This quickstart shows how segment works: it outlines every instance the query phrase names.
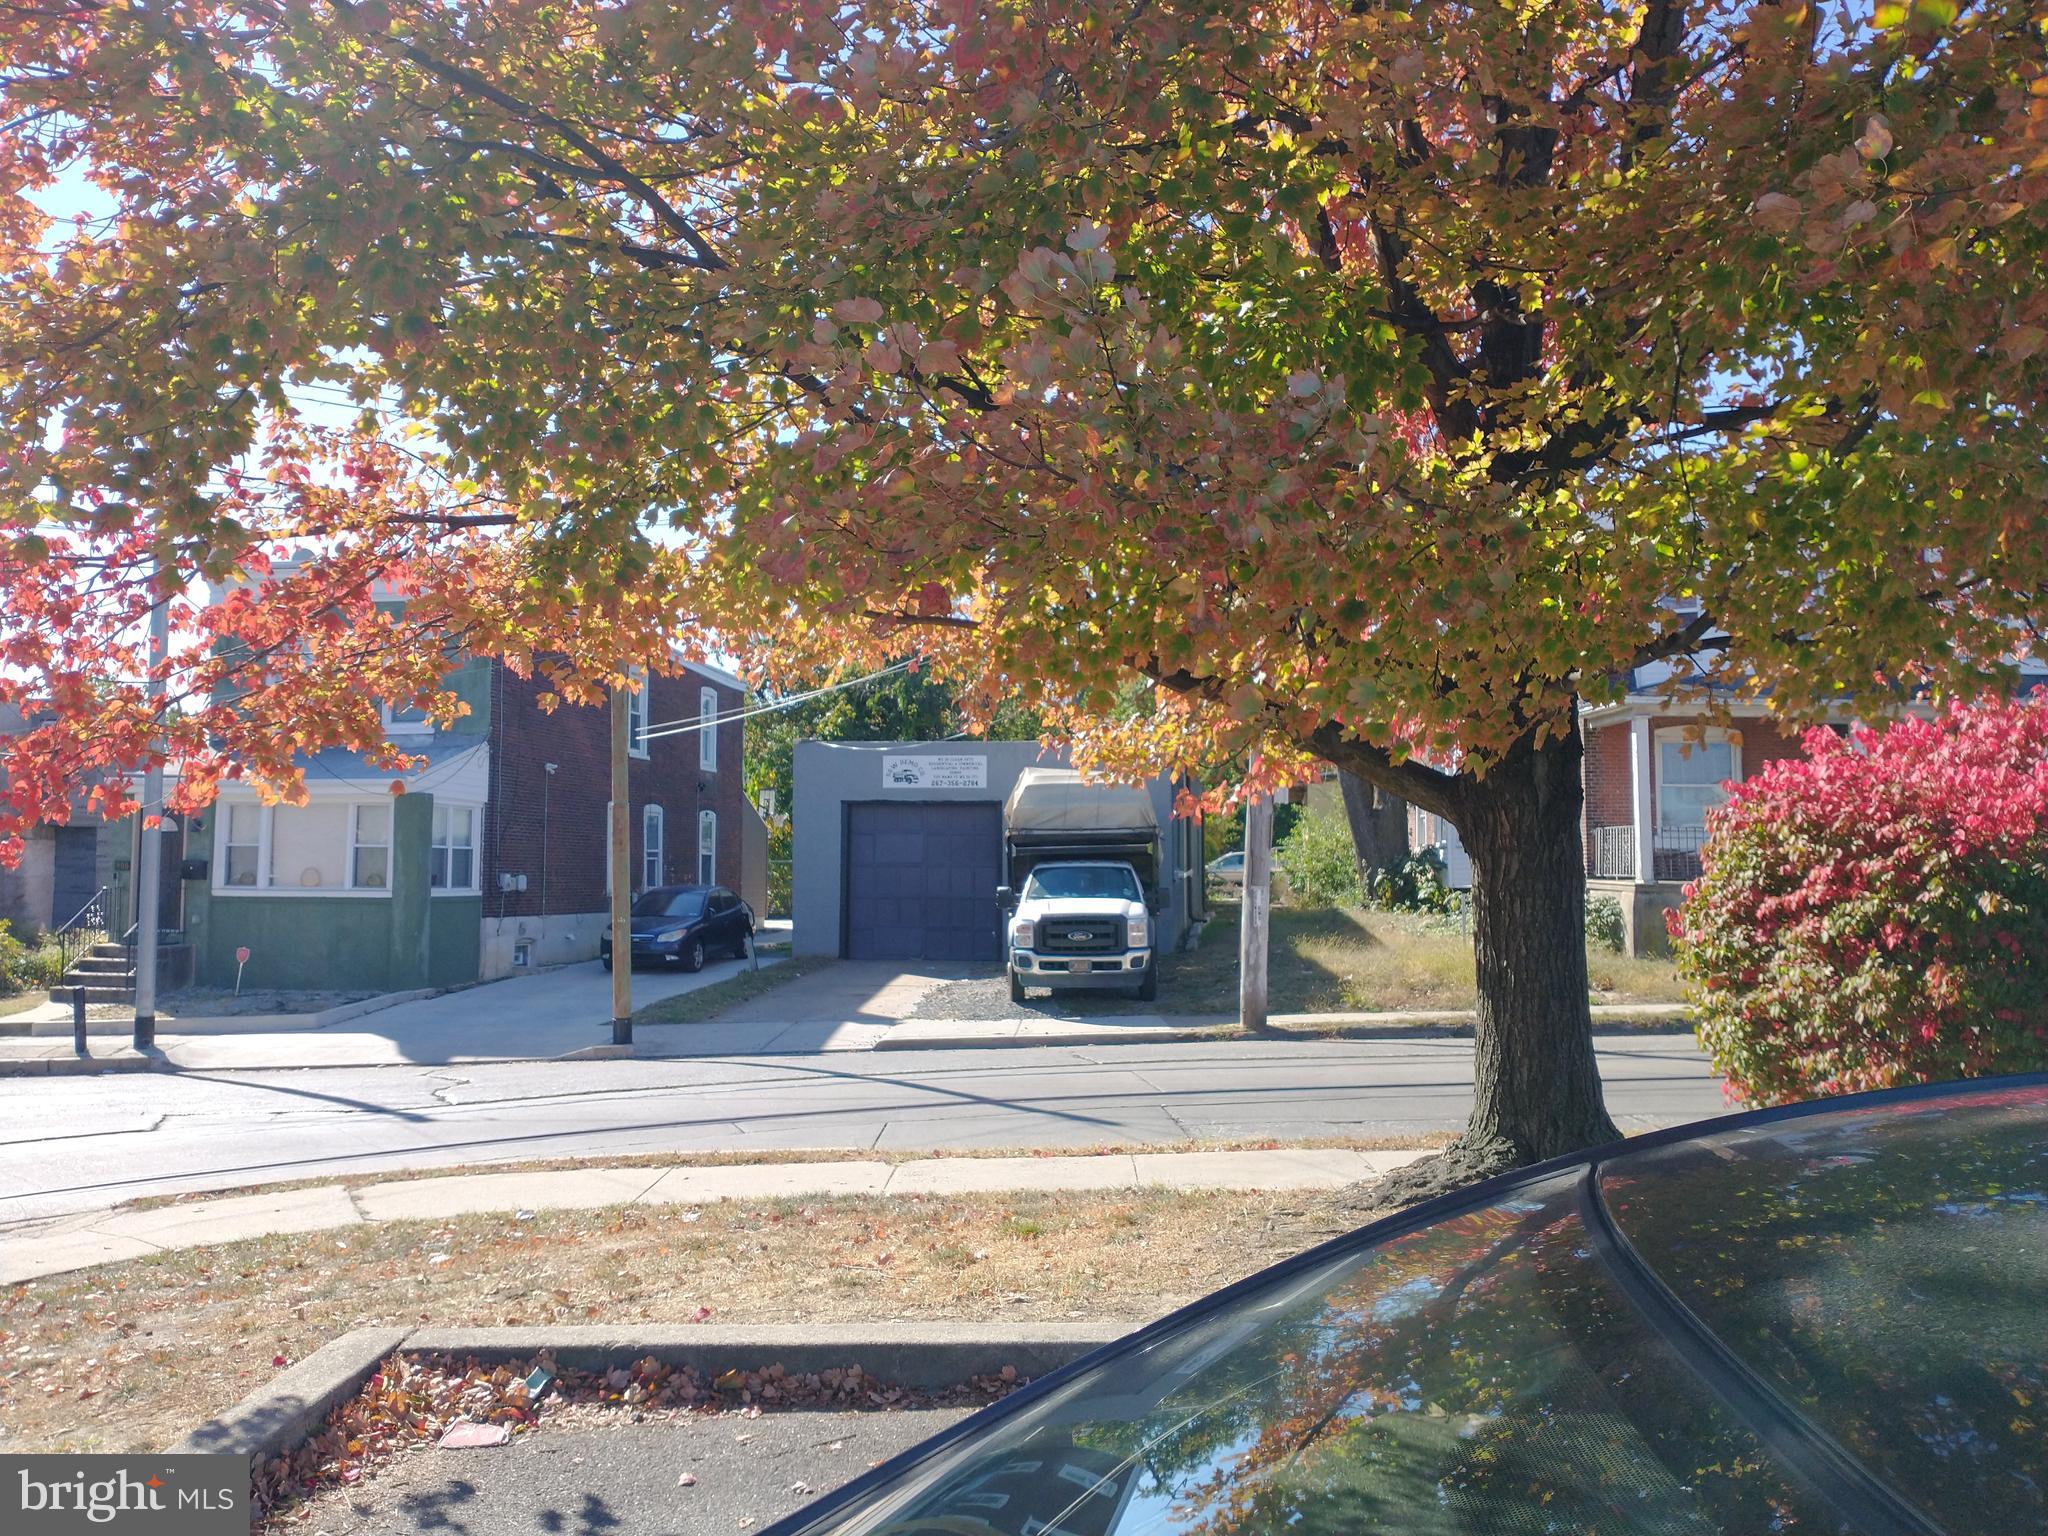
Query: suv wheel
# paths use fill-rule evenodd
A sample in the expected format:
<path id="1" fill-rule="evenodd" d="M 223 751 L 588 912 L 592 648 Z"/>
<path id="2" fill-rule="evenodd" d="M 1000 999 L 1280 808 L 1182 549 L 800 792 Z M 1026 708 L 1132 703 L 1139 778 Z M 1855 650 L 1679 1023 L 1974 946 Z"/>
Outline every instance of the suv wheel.
<path id="1" fill-rule="evenodd" d="M 1026 1002 L 1025 987 L 1018 972 L 1013 967 L 1009 973 L 1009 982 L 1010 1000 L 1017 1005 Z"/>

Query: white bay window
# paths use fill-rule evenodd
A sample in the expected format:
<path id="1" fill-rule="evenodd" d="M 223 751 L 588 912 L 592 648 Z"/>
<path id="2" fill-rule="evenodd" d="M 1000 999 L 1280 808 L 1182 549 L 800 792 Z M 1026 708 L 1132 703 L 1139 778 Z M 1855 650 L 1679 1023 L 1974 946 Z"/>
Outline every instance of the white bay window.
<path id="1" fill-rule="evenodd" d="M 389 893 L 393 867 L 394 806 L 391 796 L 357 800 L 316 798 L 303 805 L 266 805 L 246 799 L 223 800 L 215 807 L 216 845 L 212 888 L 223 894 L 381 896 Z M 450 867 L 475 888 L 474 812 L 466 808 L 448 808 L 456 817 L 446 841 Z M 443 816 L 436 807 L 436 843 L 442 843 Z"/>
<path id="2" fill-rule="evenodd" d="M 476 810 L 471 807 L 437 803 L 434 808 L 429 873 L 430 889 L 451 893 L 471 892 L 477 889 L 475 840 Z"/>
<path id="3" fill-rule="evenodd" d="M 350 886 L 356 889 L 387 889 L 390 882 L 392 815 L 390 803 L 358 803 L 352 808 Z"/>

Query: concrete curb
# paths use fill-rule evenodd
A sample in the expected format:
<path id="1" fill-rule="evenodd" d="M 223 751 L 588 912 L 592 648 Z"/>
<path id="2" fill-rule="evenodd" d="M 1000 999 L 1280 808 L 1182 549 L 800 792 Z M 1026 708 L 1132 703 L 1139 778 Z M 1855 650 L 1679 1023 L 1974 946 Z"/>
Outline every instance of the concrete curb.
<path id="1" fill-rule="evenodd" d="M 366 1328 L 353 1330 L 330 1342 L 218 1417 L 208 1420 L 170 1447 L 172 1453 L 200 1452 L 241 1453 L 250 1457 L 252 1465 L 308 1438 L 335 1407 L 354 1395 L 375 1372 L 379 1364 L 406 1341 L 407 1330 Z"/>
<path id="2" fill-rule="evenodd" d="M 47 1057 L 0 1060 L 0 1077 L 95 1075 L 107 1073 L 177 1070 L 159 1051 L 140 1052 L 124 1047 L 110 1053 L 89 1055 L 83 1058 L 68 1054 L 53 1054 Z"/>
<path id="3" fill-rule="evenodd" d="M 241 1034 L 294 1034 L 314 1031 L 403 1004 L 435 997 L 458 988 L 425 988 L 377 995 L 315 1012 L 229 1014 L 159 1015 L 158 1028 L 169 1035 L 211 1037 Z M 37 1039 L 69 1039 L 74 1028 L 68 1010 L 58 1017 L 31 1017 L 25 1037 Z M 132 1018 L 93 1019 L 88 1022 L 88 1037 L 120 1037 L 132 1032 Z"/>
<path id="4" fill-rule="evenodd" d="M 853 1364 L 880 1380 L 915 1388 L 939 1388 L 1012 1366 L 1025 1378 L 1046 1374 L 1122 1336 L 1123 1330 L 1067 1324 L 899 1324 L 765 1326 L 757 1328 L 674 1325 L 448 1329 L 356 1329 L 335 1339 L 218 1417 L 204 1422 L 168 1449 L 172 1452 L 244 1453 L 254 1465 L 284 1452 L 314 1433 L 333 1409 L 357 1393 L 391 1354 L 444 1354 L 487 1362 L 527 1359 L 546 1351 L 565 1367 L 593 1371 L 648 1358 L 714 1375 L 726 1368 L 760 1369 L 777 1363 L 792 1374 L 809 1374 Z"/>
<path id="5" fill-rule="evenodd" d="M 460 988 L 423 988 L 385 994 L 324 1010 L 309 1016 L 309 1022 L 300 1028 L 321 1029 L 355 1018 L 412 1002 L 429 999 Z"/>
<path id="6" fill-rule="evenodd" d="M 1470 1039 L 1476 1026 L 1471 1018 L 1419 1015 L 1413 1022 L 1347 1024 L 1336 1018 L 1323 1025 L 1270 1026 L 1263 1031 L 1249 1031 L 1234 1023 L 1213 1023 L 1173 1027 L 1147 1026 L 1077 1025 L 1065 1030 L 1054 1025 L 1037 1026 L 1037 1033 L 1017 1031 L 1008 1034 L 948 1033 L 935 1027 L 945 1022 L 916 1020 L 897 1025 L 870 1048 L 876 1051 L 900 1051 L 1154 1044 L 1199 1041 L 1312 1042 L 1330 1040 Z M 1668 1017 L 1636 1015 L 1594 1015 L 1594 1034 L 1692 1036 L 1695 1028 L 1677 1005 Z"/>
<path id="7" fill-rule="evenodd" d="M 490 1362 L 523 1359 L 547 1350 L 563 1366 L 591 1371 L 652 1356 L 670 1366 L 714 1373 L 733 1366 L 755 1369 L 778 1363 L 791 1373 L 808 1374 L 856 1363 L 867 1373 L 896 1384 L 921 1388 L 942 1387 L 1013 1365 L 1021 1376 L 1037 1376 L 1080 1357 L 1125 1332 L 1087 1325 L 1010 1323 L 995 1325 L 922 1323 L 743 1326 L 583 1326 L 414 1330 L 403 1342 L 406 1354 L 438 1353 Z"/>

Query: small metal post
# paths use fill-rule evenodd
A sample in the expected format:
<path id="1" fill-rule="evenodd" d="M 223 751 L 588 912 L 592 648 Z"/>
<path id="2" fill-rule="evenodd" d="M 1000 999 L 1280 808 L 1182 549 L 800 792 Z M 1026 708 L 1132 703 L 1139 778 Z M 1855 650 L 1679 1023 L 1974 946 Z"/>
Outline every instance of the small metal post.
<path id="1" fill-rule="evenodd" d="M 87 1036 L 87 1007 L 86 990 L 82 985 L 72 988 L 72 1016 L 75 1054 L 82 1059 L 89 1055 Z"/>

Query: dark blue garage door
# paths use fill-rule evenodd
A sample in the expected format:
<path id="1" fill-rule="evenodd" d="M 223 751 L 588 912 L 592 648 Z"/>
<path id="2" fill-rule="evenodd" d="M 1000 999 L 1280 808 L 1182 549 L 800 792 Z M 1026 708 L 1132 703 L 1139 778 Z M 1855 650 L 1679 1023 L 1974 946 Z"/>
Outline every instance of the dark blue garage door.
<path id="1" fill-rule="evenodd" d="M 993 803 L 854 803 L 847 807 L 845 858 L 845 956 L 854 960 L 992 961 L 999 958 L 997 888 L 1000 882 L 1001 842 L 1000 807 Z"/>

